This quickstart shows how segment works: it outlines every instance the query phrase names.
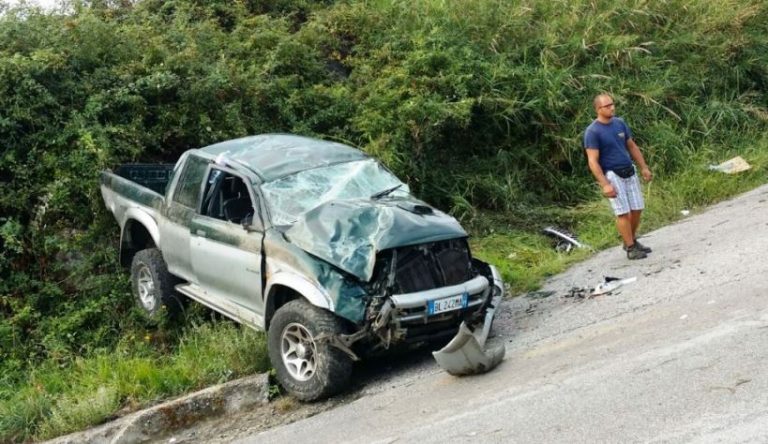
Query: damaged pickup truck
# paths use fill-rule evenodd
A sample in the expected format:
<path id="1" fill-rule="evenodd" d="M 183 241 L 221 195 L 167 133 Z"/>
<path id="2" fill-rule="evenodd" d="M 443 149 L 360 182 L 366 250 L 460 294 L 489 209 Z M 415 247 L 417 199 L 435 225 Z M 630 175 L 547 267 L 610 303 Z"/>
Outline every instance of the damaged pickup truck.
<path id="1" fill-rule="evenodd" d="M 504 287 L 496 268 L 471 257 L 466 233 L 455 219 L 411 196 L 408 187 L 377 161 L 358 150 L 341 144 L 291 135 L 260 135 L 233 140 L 185 152 L 175 165 L 127 165 L 101 174 L 101 191 L 105 202 L 121 226 L 120 262 L 130 269 L 133 291 L 141 308 L 152 318 L 180 308 L 179 293 L 245 325 L 267 332 L 269 355 L 280 383 L 300 400 L 314 400 L 334 394 L 347 385 L 354 360 L 405 344 L 432 342 L 457 334 L 460 325 L 482 326 L 502 296 Z"/>

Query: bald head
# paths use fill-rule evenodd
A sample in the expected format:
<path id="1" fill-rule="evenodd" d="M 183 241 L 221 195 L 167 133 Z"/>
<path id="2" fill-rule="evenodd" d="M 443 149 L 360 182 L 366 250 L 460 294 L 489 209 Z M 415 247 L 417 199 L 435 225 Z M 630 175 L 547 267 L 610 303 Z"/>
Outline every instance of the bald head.
<path id="1" fill-rule="evenodd" d="M 596 110 L 603 106 L 612 102 L 613 100 L 611 96 L 607 94 L 599 94 L 594 98 L 593 103 L 594 107 Z"/>
<path id="2" fill-rule="evenodd" d="M 606 94 L 601 94 L 596 96 L 593 103 L 594 105 L 597 118 L 600 122 L 606 123 L 610 122 L 614 115 L 615 109 L 613 99 L 610 95 Z"/>

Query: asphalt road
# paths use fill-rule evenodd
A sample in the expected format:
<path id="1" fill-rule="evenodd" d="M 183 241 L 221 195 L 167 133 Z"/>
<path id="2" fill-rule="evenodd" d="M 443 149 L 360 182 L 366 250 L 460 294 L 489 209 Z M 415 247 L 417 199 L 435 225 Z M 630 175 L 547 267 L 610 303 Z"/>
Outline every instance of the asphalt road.
<path id="1" fill-rule="evenodd" d="M 619 248 L 609 249 L 549 280 L 541 292 L 505 301 L 494 325 L 495 341 L 506 341 L 506 360 L 492 372 L 480 376 L 457 378 L 445 374 L 429 359 L 416 359 L 416 364 L 381 371 L 357 399 L 307 418 L 239 439 L 241 443 L 498 442 L 768 442 L 768 260 L 768 186 L 762 187 L 644 236 L 642 241 L 655 249 L 647 260 L 629 262 Z M 572 287 L 593 286 L 607 276 L 638 279 L 612 294 L 587 299 L 564 297 Z"/>

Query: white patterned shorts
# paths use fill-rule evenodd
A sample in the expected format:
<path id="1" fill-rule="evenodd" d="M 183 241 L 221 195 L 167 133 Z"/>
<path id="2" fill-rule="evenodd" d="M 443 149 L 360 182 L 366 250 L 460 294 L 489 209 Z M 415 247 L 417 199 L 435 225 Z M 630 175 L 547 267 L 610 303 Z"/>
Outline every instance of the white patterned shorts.
<path id="1" fill-rule="evenodd" d="M 628 178 L 621 178 L 612 171 L 607 171 L 606 178 L 614 188 L 617 194 L 616 198 L 609 198 L 609 201 L 616 216 L 627 214 L 632 210 L 644 210 L 644 202 L 637 173 Z"/>

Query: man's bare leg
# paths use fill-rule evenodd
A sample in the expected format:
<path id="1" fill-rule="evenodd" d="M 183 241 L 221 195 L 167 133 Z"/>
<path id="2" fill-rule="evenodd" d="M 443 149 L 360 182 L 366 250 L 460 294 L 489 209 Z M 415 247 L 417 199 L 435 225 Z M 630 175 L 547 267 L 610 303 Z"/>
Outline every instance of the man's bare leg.
<path id="1" fill-rule="evenodd" d="M 637 236 L 636 232 L 637 233 L 640 223 L 641 218 L 642 210 L 631 210 L 629 214 L 631 225 L 631 230 L 633 243 Z"/>
<path id="2" fill-rule="evenodd" d="M 624 243 L 625 247 L 628 247 L 634 244 L 634 238 L 632 220 L 630 212 L 622 215 L 616 216 L 616 223 L 617 229 Z"/>

